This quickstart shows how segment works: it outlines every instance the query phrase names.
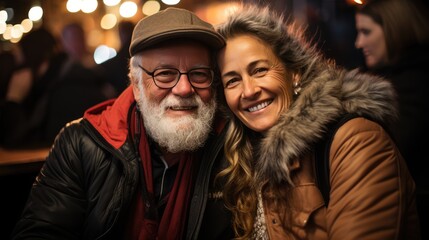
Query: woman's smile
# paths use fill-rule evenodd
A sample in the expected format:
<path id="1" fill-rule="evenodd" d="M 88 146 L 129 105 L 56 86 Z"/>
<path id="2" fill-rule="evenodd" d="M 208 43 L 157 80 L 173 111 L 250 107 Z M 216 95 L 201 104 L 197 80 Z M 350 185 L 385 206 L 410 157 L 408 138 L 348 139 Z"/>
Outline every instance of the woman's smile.
<path id="1" fill-rule="evenodd" d="M 247 108 L 247 111 L 251 112 L 255 112 L 266 108 L 266 107 L 272 103 L 272 100 L 267 100 L 269 101 L 265 101 L 254 106 Z"/>
<path id="2" fill-rule="evenodd" d="M 239 35 L 229 39 L 228 38 L 226 48 L 219 54 L 219 65 L 221 69 L 222 83 L 224 87 L 224 92 L 227 103 L 232 112 L 249 128 L 257 132 L 262 132 L 266 131 L 275 125 L 278 121 L 281 112 L 288 108 L 292 97 L 292 78 L 288 79 L 288 75 L 285 67 L 280 60 L 274 53 L 269 45 L 250 35 Z"/>

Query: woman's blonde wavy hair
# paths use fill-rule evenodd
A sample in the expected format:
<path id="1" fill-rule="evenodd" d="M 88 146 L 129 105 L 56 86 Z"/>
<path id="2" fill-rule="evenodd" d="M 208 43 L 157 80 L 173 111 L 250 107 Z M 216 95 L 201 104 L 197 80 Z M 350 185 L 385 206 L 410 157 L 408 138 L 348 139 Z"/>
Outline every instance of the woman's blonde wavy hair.
<path id="1" fill-rule="evenodd" d="M 257 202 L 257 193 L 263 187 L 278 199 L 287 198 L 287 193 L 277 190 L 286 184 L 293 185 L 291 178 L 281 183 L 274 183 L 268 179 L 262 179 L 258 177 L 255 171 L 257 157 L 257 148 L 258 134 L 248 128 L 228 109 L 221 84 L 219 84 L 218 93 L 221 102 L 220 107 L 230 119 L 225 142 L 225 156 L 230 165 L 217 176 L 226 178 L 223 194 L 226 206 L 231 210 L 233 218 L 233 226 L 237 239 L 251 239 L 256 212 Z M 235 36 L 243 34 L 251 34 L 268 43 L 289 71 L 300 76 L 302 86 L 323 71 L 322 57 L 315 48 L 315 46 L 306 41 L 304 35 L 304 29 L 285 18 L 271 11 L 267 7 L 263 8 L 253 5 L 247 5 L 242 7 L 236 12 L 231 14 L 223 24 L 217 26 L 217 31 L 227 40 Z M 285 209 L 288 201 L 277 200 L 277 208 Z"/>

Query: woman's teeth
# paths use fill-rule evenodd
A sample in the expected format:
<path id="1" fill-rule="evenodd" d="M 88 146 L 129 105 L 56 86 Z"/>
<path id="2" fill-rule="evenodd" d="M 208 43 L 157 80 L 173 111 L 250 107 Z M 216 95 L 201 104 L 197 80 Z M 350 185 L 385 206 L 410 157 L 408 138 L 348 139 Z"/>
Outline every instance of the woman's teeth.
<path id="1" fill-rule="evenodd" d="M 261 103 L 253 107 L 248 108 L 249 113 L 250 112 L 254 112 L 262 109 L 268 106 L 272 101 L 268 101 Z"/>

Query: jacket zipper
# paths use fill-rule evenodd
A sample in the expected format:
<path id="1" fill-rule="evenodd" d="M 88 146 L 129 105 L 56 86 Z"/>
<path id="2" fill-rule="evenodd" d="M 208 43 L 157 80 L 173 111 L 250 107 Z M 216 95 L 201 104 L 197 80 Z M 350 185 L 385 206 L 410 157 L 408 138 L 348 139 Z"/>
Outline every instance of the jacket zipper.
<path id="1" fill-rule="evenodd" d="M 160 193 L 159 197 L 159 201 L 160 201 L 163 195 L 164 187 L 164 183 L 166 172 L 167 171 L 169 167 L 167 163 L 166 162 L 163 157 L 160 157 L 161 160 L 164 165 L 164 168 L 162 176 L 161 185 Z"/>
<path id="2" fill-rule="evenodd" d="M 202 195 L 200 199 L 198 205 L 196 203 L 198 211 L 196 211 L 197 215 L 196 221 L 194 226 L 190 226 L 188 230 L 189 236 L 187 239 L 197 239 L 197 234 L 199 231 L 202 221 L 204 215 L 202 210 L 205 206 L 207 202 L 207 198 L 208 186 L 210 179 L 211 174 L 211 170 L 215 161 L 220 150 L 223 145 L 223 141 L 220 141 L 224 138 L 225 128 L 221 134 L 215 137 L 215 146 L 212 151 L 205 156 L 212 156 L 209 163 L 207 167 L 201 170 L 200 168 L 199 176 L 204 173 L 204 177 L 202 181 Z"/>

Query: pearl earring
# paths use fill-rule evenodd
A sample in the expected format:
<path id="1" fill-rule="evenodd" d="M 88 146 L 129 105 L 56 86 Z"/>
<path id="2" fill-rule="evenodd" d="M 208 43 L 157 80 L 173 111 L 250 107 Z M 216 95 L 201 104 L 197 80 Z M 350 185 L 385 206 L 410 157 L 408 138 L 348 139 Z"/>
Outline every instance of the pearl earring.
<path id="1" fill-rule="evenodd" d="M 297 81 L 293 83 L 293 89 L 294 95 L 299 95 L 300 91 L 302 90 L 301 85 L 299 81 Z"/>

